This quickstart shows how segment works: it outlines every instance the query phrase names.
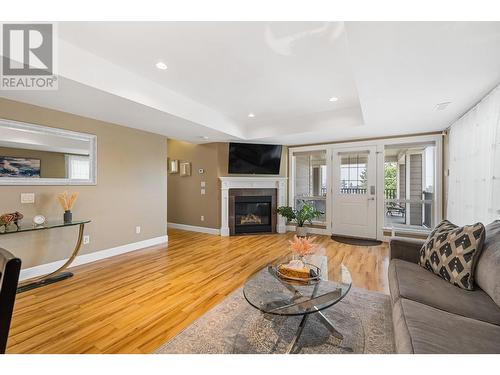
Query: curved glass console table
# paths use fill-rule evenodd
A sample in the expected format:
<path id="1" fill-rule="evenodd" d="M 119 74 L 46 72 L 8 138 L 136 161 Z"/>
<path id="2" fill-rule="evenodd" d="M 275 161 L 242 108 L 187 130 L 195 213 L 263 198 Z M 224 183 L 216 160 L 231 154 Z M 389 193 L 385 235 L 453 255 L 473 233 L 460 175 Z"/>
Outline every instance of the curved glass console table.
<path id="1" fill-rule="evenodd" d="M 7 229 L 0 230 L 0 236 L 5 235 L 13 235 L 17 233 L 21 233 L 59 228 L 73 226 L 79 226 L 77 241 L 72 253 L 65 263 L 56 270 L 45 275 L 33 278 L 19 284 L 17 291 L 18 293 L 36 288 L 72 277 L 73 273 L 65 271 L 74 260 L 78 254 L 80 250 L 82 242 L 85 224 L 90 223 L 90 220 L 77 220 L 67 223 L 60 221 L 49 221 L 41 225 L 21 225 L 17 228 L 12 225 Z"/>

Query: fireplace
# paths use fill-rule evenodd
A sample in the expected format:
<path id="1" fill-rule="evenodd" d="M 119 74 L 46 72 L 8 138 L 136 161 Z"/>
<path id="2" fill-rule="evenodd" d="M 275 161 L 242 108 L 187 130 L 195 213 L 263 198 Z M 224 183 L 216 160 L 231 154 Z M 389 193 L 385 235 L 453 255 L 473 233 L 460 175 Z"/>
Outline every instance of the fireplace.
<path id="1" fill-rule="evenodd" d="M 276 189 L 229 189 L 229 226 L 231 235 L 235 235 L 257 233 L 271 233 L 276 232 Z"/>
<path id="2" fill-rule="evenodd" d="M 272 205 L 272 196 L 236 196 L 234 204 L 235 220 L 234 227 L 235 234 L 247 233 L 272 232 L 272 213 L 271 209 Z"/>

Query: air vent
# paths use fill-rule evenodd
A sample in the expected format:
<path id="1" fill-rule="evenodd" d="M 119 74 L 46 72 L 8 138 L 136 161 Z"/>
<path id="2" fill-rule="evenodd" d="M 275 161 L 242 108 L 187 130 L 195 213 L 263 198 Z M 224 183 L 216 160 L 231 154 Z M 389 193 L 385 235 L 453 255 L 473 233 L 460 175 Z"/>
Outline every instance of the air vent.
<path id="1" fill-rule="evenodd" d="M 438 111 L 442 111 L 446 109 L 447 109 L 447 107 L 452 103 L 450 102 L 442 102 L 437 104 L 435 109 Z"/>

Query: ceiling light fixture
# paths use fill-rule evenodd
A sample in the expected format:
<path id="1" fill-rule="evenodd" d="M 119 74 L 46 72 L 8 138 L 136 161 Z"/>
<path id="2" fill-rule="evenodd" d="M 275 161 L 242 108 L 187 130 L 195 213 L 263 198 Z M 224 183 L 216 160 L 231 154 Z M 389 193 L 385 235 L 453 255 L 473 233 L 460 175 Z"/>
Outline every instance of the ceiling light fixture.
<path id="1" fill-rule="evenodd" d="M 255 116 L 255 114 L 253 113 L 249 113 L 248 116 L 250 118 L 254 118 Z"/>
<path id="2" fill-rule="evenodd" d="M 156 65 L 156 67 L 161 70 L 165 70 L 167 69 L 167 65 L 163 62 L 159 61 L 161 62 L 157 62 Z"/>
<path id="3" fill-rule="evenodd" d="M 438 111 L 442 111 L 446 109 L 447 109 L 447 107 L 452 103 L 450 102 L 441 102 L 443 103 L 438 103 L 435 108 Z"/>
<path id="4" fill-rule="evenodd" d="M 207 136 L 200 136 L 200 138 L 204 140 L 208 140 L 210 138 Z"/>
<path id="5" fill-rule="evenodd" d="M 328 100 L 331 102 L 335 102 L 338 101 L 338 98 L 336 97 L 332 97 Z"/>

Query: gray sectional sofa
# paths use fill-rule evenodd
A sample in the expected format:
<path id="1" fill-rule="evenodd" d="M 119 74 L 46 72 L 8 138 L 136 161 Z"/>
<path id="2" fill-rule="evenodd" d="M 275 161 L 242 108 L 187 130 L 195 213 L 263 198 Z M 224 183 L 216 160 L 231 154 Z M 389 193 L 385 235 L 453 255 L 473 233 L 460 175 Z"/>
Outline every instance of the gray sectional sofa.
<path id="1" fill-rule="evenodd" d="M 389 282 L 396 349 L 398 353 L 500 353 L 500 219 L 486 226 L 486 237 L 482 252 L 477 264 L 475 274 L 476 289 L 472 291 L 460 289 L 423 268 L 418 265 L 418 257 L 423 241 L 394 239 L 390 240 L 390 251 Z"/>

